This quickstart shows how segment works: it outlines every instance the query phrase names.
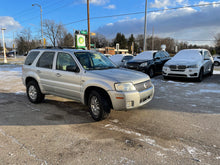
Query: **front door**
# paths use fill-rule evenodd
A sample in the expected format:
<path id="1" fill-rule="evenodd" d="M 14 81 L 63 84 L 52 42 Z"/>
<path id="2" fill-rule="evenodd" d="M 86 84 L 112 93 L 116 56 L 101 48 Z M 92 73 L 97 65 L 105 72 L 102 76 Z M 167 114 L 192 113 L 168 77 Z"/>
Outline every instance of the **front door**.
<path id="1" fill-rule="evenodd" d="M 70 98 L 76 100 L 80 100 L 81 96 L 81 91 L 80 93 L 81 87 L 81 78 L 79 69 L 77 72 L 69 71 L 67 71 L 67 67 L 69 66 L 73 67 L 76 66 L 77 68 L 77 65 L 75 61 L 71 55 L 67 53 L 63 52 L 59 52 L 57 55 L 56 62 L 56 66 L 55 70 L 53 74 L 55 86 L 54 87 L 56 94 L 65 97 Z"/>

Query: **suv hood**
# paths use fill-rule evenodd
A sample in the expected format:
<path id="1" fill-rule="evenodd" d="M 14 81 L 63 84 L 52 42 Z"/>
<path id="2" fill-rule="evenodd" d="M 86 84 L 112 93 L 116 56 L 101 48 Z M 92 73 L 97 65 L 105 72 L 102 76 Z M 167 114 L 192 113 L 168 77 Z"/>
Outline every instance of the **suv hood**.
<path id="1" fill-rule="evenodd" d="M 132 82 L 134 84 L 142 82 L 150 79 L 149 76 L 141 72 L 139 72 L 127 69 L 119 68 L 115 69 L 111 69 L 101 70 L 95 70 L 87 71 L 87 76 L 88 76 L 92 78 L 96 78 L 98 79 L 111 81 L 118 82 Z"/>
<path id="2" fill-rule="evenodd" d="M 188 59 L 174 59 L 176 60 L 172 59 L 168 61 L 167 60 L 166 65 L 192 65 L 197 64 L 201 62 L 200 60 Z"/>

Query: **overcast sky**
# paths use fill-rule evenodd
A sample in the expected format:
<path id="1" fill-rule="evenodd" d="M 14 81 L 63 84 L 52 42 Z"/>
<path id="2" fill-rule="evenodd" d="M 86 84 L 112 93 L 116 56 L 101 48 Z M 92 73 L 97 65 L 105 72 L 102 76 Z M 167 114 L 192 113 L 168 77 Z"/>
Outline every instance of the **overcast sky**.
<path id="1" fill-rule="evenodd" d="M 151 36 L 153 27 L 155 35 L 162 37 L 172 37 L 181 41 L 187 41 L 194 44 L 206 44 L 213 45 L 214 36 L 218 33 L 220 33 L 220 1 L 216 1 L 206 0 L 202 1 L 194 0 L 148 0 L 147 34 Z M 52 1 L 46 0 L 11 0 L 7 1 L 1 2 L 0 13 L 0 27 L 6 27 L 5 35 L 8 42 L 13 39 L 13 33 L 19 33 L 23 29 L 31 28 L 33 37 L 40 38 L 40 9 L 36 6 L 31 7 L 33 3 L 41 4 L 43 11 L 43 19 L 51 19 L 58 23 L 63 22 L 70 33 L 75 29 L 87 29 L 87 21 L 77 22 L 87 18 L 86 0 L 56 0 Z M 90 18 L 98 17 L 140 12 L 139 14 L 135 14 L 124 16 L 119 16 L 96 19 L 91 19 L 91 31 L 98 32 L 110 39 L 115 37 L 116 33 L 120 32 L 128 36 L 131 34 L 144 34 L 144 20 L 145 0 L 90 0 Z M 167 9 L 192 5 L 207 4 L 212 2 L 212 5 L 184 8 L 172 10 L 162 10 Z"/>

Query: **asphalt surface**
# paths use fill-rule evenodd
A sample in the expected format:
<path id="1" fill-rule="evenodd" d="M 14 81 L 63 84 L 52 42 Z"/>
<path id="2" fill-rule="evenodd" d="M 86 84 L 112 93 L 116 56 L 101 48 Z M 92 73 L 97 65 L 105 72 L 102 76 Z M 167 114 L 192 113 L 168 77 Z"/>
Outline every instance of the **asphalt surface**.
<path id="1" fill-rule="evenodd" d="M 21 65 L 0 65 L 0 161 L 0 165 L 11 164 L 31 164 L 35 165 L 52 164 L 71 164 L 100 165 L 104 164 L 115 165 L 122 164 L 126 165 L 165 164 L 173 165 L 180 164 L 205 164 L 216 165 L 220 164 L 220 72 L 216 71 L 214 75 L 210 77 L 208 76 L 200 83 L 187 80 L 171 79 L 173 80 L 163 80 L 162 76 L 157 76 L 151 80 L 155 86 L 155 95 L 153 100 L 146 105 L 137 109 L 126 111 L 112 111 L 110 115 L 106 120 L 99 122 L 94 122 L 88 112 L 88 107 L 74 101 L 52 96 L 47 96 L 44 102 L 40 104 L 33 104 L 28 101 L 25 92 L 25 88 L 21 81 Z M 218 66 L 216 69 L 220 70 Z"/>

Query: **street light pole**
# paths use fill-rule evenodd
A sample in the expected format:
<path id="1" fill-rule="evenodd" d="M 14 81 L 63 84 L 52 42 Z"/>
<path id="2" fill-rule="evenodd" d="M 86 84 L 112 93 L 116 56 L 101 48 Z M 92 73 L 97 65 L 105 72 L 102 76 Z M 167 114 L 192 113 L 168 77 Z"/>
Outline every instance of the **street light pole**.
<path id="1" fill-rule="evenodd" d="M 87 16 L 88 22 L 87 20 L 88 24 L 88 50 L 90 50 L 90 19 L 89 6 L 89 0 L 87 0 Z"/>
<path id="2" fill-rule="evenodd" d="M 7 48 L 5 48 L 4 35 L 4 30 L 6 30 L 6 28 L 1 28 L 2 32 L 2 36 L 3 40 L 2 38 L 3 43 L 3 47 L 4 51 L 3 49 L 4 55 L 4 63 L 7 63 L 7 59 L 5 49 Z"/>
<path id="3" fill-rule="evenodd" d="M 147 40 L 147 0 L 146 0 L 145 5 L 145 17 L 144 30 L 144 42 L 143 51 L 146 51 L 147 49 L 147 42 L 146 44 Z"/>
<path id="4" fill-rule="evenodd" d="M 36 6 L 35 5 L 39 7 L 40 7 L 40 11 L 41 23 L 41 34 L 42 40 L 41 44 L 42 46 L 44 42 L 43 33 L 43 26 L 42 13 L 42 9 L 41 5 L 37 4 L 32 4 L 32 6 Z"/>

